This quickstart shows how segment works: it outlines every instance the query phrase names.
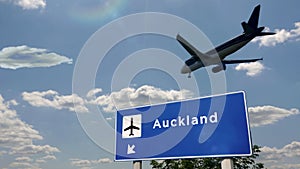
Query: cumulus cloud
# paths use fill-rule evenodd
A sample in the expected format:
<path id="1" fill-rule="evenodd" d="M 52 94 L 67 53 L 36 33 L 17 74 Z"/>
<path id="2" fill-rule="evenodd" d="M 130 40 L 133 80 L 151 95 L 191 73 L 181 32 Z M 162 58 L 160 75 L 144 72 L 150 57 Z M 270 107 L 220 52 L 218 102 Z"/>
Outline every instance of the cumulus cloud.
<path id="1" fill-rule="evenodd" d="M 112 163 L 113 161 L 111 159 L 107 158 L 101 158 L 97 160 L 89 160 L 79 159 L 75 158 L 77 159 L 70 159 L 70 162 L 72 166 L 78 167 L 82 169 L 93 168 L 100 164 L 107 163 Z"/>
<path id="2" fill-rule="evenodd" d="M 238 71 L 245 70 L 247 75 L 252 77 L 260 74 L 265 68 L 263 64 L 259 62 L 252 62 L 250 63 L 241 63 L 236 66 L 235 69 L 236 70 Z"/>
<path id="3" fill-rule="evenodd" d="M 72 59 L 69 58 L 65 56 L 63 56 L 53 52 L 49 52 L 47 49 L 35 48 L 29 47 L 24 45 L 22 46 L 9 47 L 3 48 L 0 52 L 0 68 L 13 69 L 24 68 L 45 67 L 50 67 L 58 65 L 63 63 L 72 64 Z"/>
<path id="4" fill-rule="evenodd" d="M 45 8 L 46 6 L 46 0 L 0 0 L 0 2 L 4 2 L 13 3 L 13 4 L 21 7 L 26 10 L 37 9 L 41 8 Z"/>
<path id="5" fill-rule="evenodd" d="M 109 94 L 101 94 L 102 90 L 97 88 L 89 91 L 86 98 L 82 98 L 75 94 L 69 95 L 60 95 L 58 92 L 51 90 L 39 92 L 38 91 L 30 92 L 22 92 L 23 100 L 27 101 L 31 105 L 37 107 L 50 107 L 56 109 L 66 109 L 73 112 L 78 111 L 76 112 L 83 113 L 88 112 L 88 105 L 97 105 L 101 107 L 105 113 L 113 113 L 118 109 L 122 109 L 137 106 L 155 104 L 170 101 L 182 100 L 185 99 L 190 98 L 194 95 L 190 91 L 186 90 L 164 90 L 151 86 L 145 85 L 138 88 L 132 88 L 130 87 L 122 89 L 119 91 L 113 92 Z M 290 110 L 268 105 L 264 106 L 249 107 L 248 110 L 251 122 L 251 127 L 257 127 L 272 124 L 276 122 L 289 116 L 294 115 L 300 114 L 299 110 L 295 108 L 290 109 Z M 111 120 L 111 117 L 107 117 L 107 120 Z"/>
<path id="6" fill-rule="evenodd" d="M 168 101 L 183 100 L 181 99 L 191 98 L 192 94 L 189 90 L 164 90 L 152 86 L 144 85 L 137 89 L 128 87 L 112 93 L 108 94 L 101 94 L 102 89 L 97 88 L 92 90 L 88 92 L 86 98 L 82 98 L 75 94 L 69 95 L 60 95 L 58 92 L 51 90 L 39 92 L 40 91 L 28 92 L 23 92 L 22 94 L 23 100 L 28 102 L 31 105 L 37 107 L 50 107 L 56 109 L 66 109 L 73 112 L 84 113 L 88 112 L 87 105 L 97 105 L 102 107 L 103 111 L 110 113 L 116 111 L 116 108 L 121 109 L 135 106 L 146 105 L 164 102 Z"/>
<path id="7" fill-rule="evenodd" d="M 11 152 L 9 153 L 12 154 L 25 155 L 42 154 L 52 154 L 58 152 L 60 152 L 58 148 L 50 146 L 51 145 L 46 145 L 42 146 L 40 145 L 36 145 L 30 144 L 32 145 L 26 145 L 17 147 L 13 147 Z"/>
<path id="8" fill-rule="evenodd" d="M 91 90 L 87 93 L 86 97 L 90 99 L 92 99 L 93 97 L 97 97 L 94 95 L 101 93 L 102 91 L 102 89 L 98 88 L 96 88 Z"/>
<path id="9" fill-rule="evenodd" d="M 26 169 L 24 168 L 36 169 L 40 169 L 40 167 L 39 167 L 34 164 L 27 162 L 13 162 L 8 166 L 15 168 L 21 169 L 23 168 Z"/>
<path id="10" fill-rule="evenodd" d="M 5 157 L 8 156 L 16 156 L 15 161 L 9 164 L 9 167 L 18 168 L 29 168 L 36 169 L 40 166 L 36 163 L 36 156 L 43 156 L 48 157 L 43 160 L 47 160 L 51 159 L 48 156 L 54 156 L 54 153 L 61 151 L 57 148 L 49 145 L 37 145 L 33 143 L 39 140 L 43 140 L 43 138 L 37 130 L 36 130 L 30 125 L 23 121 L 18 117 L 17 112 L 10 107 L 11 105 L 15 105 L 18 103 L 14 100 L 10 101 L 5 101 L 1 94 L 0 97 L 0 148 L 1 150 L 0 155 Z"/>
<path id="11" fill-rule="evenodd" d="M 261 151 L 259 160 L 263 162 L 268 168 L 273 169 L 294 169 L 299 168 L 300 164 L 298 158 L 299 160 L 300 154 L 300 142 L 296 141 L 294 141 L 289 144 L 286 145 L 281 148 L 271 147 L 265 146 L 260 149 Z"/>
<path id="12" fill-rule="evenodd" d="M 50 160 L 56 160 L 56 157 L 53 155 L 46 155 L 46 156 L 39 158 L 34 161 L 37 163 L 45 163 Z"/>
<path id="13" fill-rule="evenodd" d="M 257 43 L 259 43 L 259 46 L 275 46 L 278 44 L 283 43 L 287 41 L 298 41 L 300 38 L 300 22 L 295 22 L 297 23 L 294 23 L 295 28 L 290 30 L 282 29 L 276 29 L 272 32 L 274 32 L 277 34 L 270 36 L 264 36 L 258 37 L 252 40 L 252 42 Z M 271 30 L 268 28 L 266 28 L 266 31 L 268 32 Z"/>
<path id="14" fill-rule="evenodd" d="M 268 105 L 267 106 L 263 106 L 251 107 L 248 108 L 249 116 L 250 116 L 251 126 L 254 127 L 262 126 L 272 124 L 282 119 L 292 115 L 296 115 L 300 113 L 298 109 L 294 108 L 293 108 L 289 110 L 281 108 Z"/>
<path id="15" fill-rule="evenodd" d="M 105 112 L 115 112 L 117 108 L 118 109 L 122 109 L 132 107 L 144 105 L 154 104 L 169 101 L 181 100 L 184 99 L 191 98 L 193 94 L 190 91 L 186 90 L 162 90 L 162 89 L 147 85 L 145 85 L 136 89 L 130 87 L 119 90 L 121 91 L 113 92 L 108 95 L 101 95 L 97 97 L 94 99 L 88 100 L 88 104 L 93 104 L 101 106 Z"/>
<path id="16" fill-rule="evenodd" d="M 43 160 L 56 160 L 56 157 L 53 155 L 47 155 L 41 158 Z"/>
<path id="17" fill-rule="evenodd" d="M 107 158 L 100 158 L 100 159 L 92 161 L 92 163 L 98 164 L 105 163 L 112 163 L 113 161 L 111 159 Z"/>
<path id="18" fill-rule="evenodd" d="M 27 101 L 30 105 L 37 107 L 49 107 L 61 110 L 62 109 L 67 109 L 70 111 L 87 112 L 89 111 L 85 105 L 85 100 L 75 94 L 67 95 L 61 95 L 60 96 L 58 92 L 51 90 L 47 90 L 49 91 L 44 91 L 40 92 L 36 91 L 32 92 L 23 92 L 22 94 L 23 100 Z"/>
<path id="19" fill-rule="evenodd" d="M 23 157 L 18 157 L 14 160 L 21 162 L 19 161 L 28 162 L 34 161 L 29 157 L 21 156 Z"/>
<path id="20" fill-rule="evenodd" d="M 89 167 L 91 165 L 91 161 L 87 160 L 77 159 L 70 159 L 71 163 L 72 166 L 81 167 Z"/>
<path id="21" fill-rule="evenodd" d="M 15 146 L 19 146 L 31 144 L 32 140 L 42 140 L 43 138 L 39 133 L 37 130 L 33 129 L 33 127 L 19 119 L 15 110 L 10 109 L 8 102 L 5 102 L 2 96 L 0 94 L 0 147 L 11 148 Z"/>

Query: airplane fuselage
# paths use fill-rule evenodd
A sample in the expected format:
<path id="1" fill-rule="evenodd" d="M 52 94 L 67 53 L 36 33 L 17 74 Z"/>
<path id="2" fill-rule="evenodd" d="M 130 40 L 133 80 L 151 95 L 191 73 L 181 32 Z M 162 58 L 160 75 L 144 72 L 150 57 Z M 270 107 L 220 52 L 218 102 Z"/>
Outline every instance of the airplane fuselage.
<path id="1" fill-rule="evenodd" d="M 244 34 L 241 35 L 215 48 L 215 51 L 217 51 L 218 56 L 214 56 L 212 57 L 218 57 L 222 60 L 227 56 L 235 52 L 244 46 L 252 40 L 255 36 L 248 35 Z M 205 54 L 207 54 L 211 56 L 212 56 L 212 55 L 213 51 L 210 51 Z"/>
<path id="2" fill-rule="evenodd" d="M 181 70 L 181 73 L 186 74 L 184 73 L 189 73 L 202 67 L 213 65 L 217 65 L 221 64 L 221 61 L 229 55 L 237 51 L 248 43 L 257 36 L 254 35 L 242 34 L 224 43 L 209 51 L 205 53 L 206 55 L 210 56 L 210 60 L 203 60 L 205 59 L 200 60 L 196 60 L 196 59 L 192 57 L 185 62 L 185 64 Z"/>
<path id="3" fill-rule="evenodd" d="M 200 68 L 212 65 L 218 65 L 211 70 L 215 73 L 226 69 L 226 64 L 231 64 L 244 63 L 255 62 L 263 58 L 255 59 L 233 60 L 225 60 L 226 57 L 240 49 L 248 43 L 253 39 L 258 36 L 274 35 L 276 33 L 270 32 L 263 32 L 265 27 L 258 27 L 259 13 L 260 9 L 260 5 L 257 5 L 254 9 L 248 21 L 249 22 L 242 22 L 241 24 L 243 28 L 244 32 L 240 35 L 228 41 L 205 53 L 203 53 L 198 50 L 191 44 L 186 40 L 178 34 L 176 38 L 177 40 L 186 50 L 192 57 L 186 61 L 185 60 L 185 65 L 181 68 L 181 73 L 186 74 L 184 73 L 189 73 L 189 78 L 191 72 Z"/>

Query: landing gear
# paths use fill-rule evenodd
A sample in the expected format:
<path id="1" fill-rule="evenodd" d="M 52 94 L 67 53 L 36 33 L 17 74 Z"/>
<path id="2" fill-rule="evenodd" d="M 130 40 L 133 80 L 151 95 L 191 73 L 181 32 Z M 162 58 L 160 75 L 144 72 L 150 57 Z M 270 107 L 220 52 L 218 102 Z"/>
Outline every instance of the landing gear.
<path id="1" fill-rule="evenodd" d="M 188 78 L 191 78 L 191 73 L 189 71 Z"/>

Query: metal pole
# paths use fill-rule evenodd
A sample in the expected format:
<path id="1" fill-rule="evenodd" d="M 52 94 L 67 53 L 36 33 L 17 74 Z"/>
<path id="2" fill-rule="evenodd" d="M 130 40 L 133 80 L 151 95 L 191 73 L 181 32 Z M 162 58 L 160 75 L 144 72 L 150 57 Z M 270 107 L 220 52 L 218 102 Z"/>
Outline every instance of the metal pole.
<path id="1" fill-rule="evenodd" d="M 133 169 L 142 169 L 142 161 L 133 161 Z"/>
<path id="2" fill-rule="evenodd" d="M 221 169 L 234 169 L 233 164 L 233 160 L 229 158 L 227 159 L 223 159 L 221 163 Z"/>

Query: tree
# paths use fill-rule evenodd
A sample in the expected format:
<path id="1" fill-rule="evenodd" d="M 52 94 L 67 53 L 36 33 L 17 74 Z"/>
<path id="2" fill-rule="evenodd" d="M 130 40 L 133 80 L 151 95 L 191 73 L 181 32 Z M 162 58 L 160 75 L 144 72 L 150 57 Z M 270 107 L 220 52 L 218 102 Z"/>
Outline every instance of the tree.
<path id="1" fill-rule="evenodd" d="M 153 169 L 221 169 L 221 164 L 222 158 L 200 158 L 198 159 L 187 159 L 167 160 L 161 160 L 157 161 L 153 160 L 150 163 Z M 259 156 L 260 151 L 260 147 L 256 145 L 255 144 L 252 148 L 253 153 L 251 156 L 247 157 L 233 157 L 234 169 L 262 169 L 264 168 L 264 164 L 260 163 L 258 163 L 254 160 Z"/>

